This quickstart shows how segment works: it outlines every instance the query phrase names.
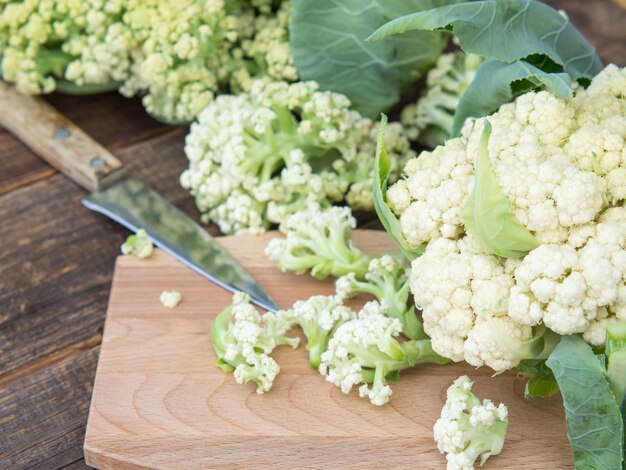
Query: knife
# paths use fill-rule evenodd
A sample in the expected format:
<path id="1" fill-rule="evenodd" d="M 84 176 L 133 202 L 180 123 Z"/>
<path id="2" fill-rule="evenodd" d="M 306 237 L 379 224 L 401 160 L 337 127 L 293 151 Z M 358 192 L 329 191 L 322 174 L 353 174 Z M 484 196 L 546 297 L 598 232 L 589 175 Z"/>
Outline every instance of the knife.
<path id="1" fill-rule="evenodd" d="M 36 153 L 79 185 L 92 192 L 81 201 L 87 208 L 105 215 L 133 231 L 144 228 L 155 244 L 188 266 L 217 284 L 233 292 L 243 291 L 249 294 L 253 302 L 264 309 L 275 312 L 280 308 L 269 295 L 233 256 L 211 237 L 206 230 L 144 183 L 130 174 L 119 160 L 54 108 L 40 98 L 20 94 L 12 87 L 0 81 L 0 125 L 12 133 Z"/>

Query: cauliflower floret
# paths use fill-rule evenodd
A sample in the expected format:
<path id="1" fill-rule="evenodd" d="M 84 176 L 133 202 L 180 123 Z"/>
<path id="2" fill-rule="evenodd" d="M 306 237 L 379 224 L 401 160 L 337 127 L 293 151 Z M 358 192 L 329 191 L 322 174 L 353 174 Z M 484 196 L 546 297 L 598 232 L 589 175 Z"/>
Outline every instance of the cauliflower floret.
<path id="1" fill-rule="evenodd" d="M 626 88 L 626 68 L 620 68 L 613 64 L 608 64 L 604 70 L 594 77 L 589 87 L 583 92 L 577 94 L 572 103 L 576 109 L 576 118 L 580 127 L 591 124 L 599 124 L 606 121 L 615 116 L 624 116 L 626 109 L 626 104 L 624 98 L 624 91 Z"/>
<path id="2" fill-rule="evenodd" d="M 521 224 L 542 244 L 560 244 L 566 242 L 571 231 L 582 225 L 592 222 L 610 205 L 619 203 L 626 195 L 626 153 L 624 143 L 626 132 L 626 102 L 623 98 L 626 72 L 610 65 L 595 78 L 588 90 L 579 89 L 574 99 L 560 98 L 547 91 L 530 92 L 503 106 L 488 118 L 492 128 L 488 143 L 488 154 L 500 187 L 508 198 L 510 210 Z M 460 137 L 447 140 L 445 144 L 408 162 L 401 180 L 389 188 L 387 199 L 390 207 L 398 216 L 402 235 L 411 247 L 418 248 L 438 238 L 458 239 L 464 236 L 463 210 L 474 185 L 475 164 L 485 119 L 466 121 Z M 596 86 L 596 82 L 606 84 L 606 89 Z"/>
<path id="3" fill-rule="evenodd" d="M 160 295 L 160 301 L 163 306 L 172 309 L 178 305 L 182 301 L 182 297 L 180 293 L 176 291 L 163 291 Z"/>
<path id="4" fill-rule="evenodd" d="M 531 251 L 514 271 L 516 285 L 511 289 L 509 303 L 509 316 L 524 325 L 536 325 L 542 322 L 550 329 L 560 334 L 585 333 L 593 325 L 594 330 L 612 320 L 608 317 L 607 311 L 612 315 L 624 315 L 624 285 L 626 274 L 626 208 L 616 208 L 608 213 L 606 219 L 595 225 L 589 225 L 573 232 L 570 244 L 561 245 L 545 244 Z M 598 347 L 605 340 L 599 333 L 589 332 L 584 338 Z"/>
<path id="5" fill-rule="evenodd" d="M 284 271 L 293 271 L 300 274 L 310 269 L 312 276 L 323 280 L 330 275 L 336 277 L 351 273 L 359 279 L 363 278 L 368 269 L 371 257 L 363 253 L 351 240 L 352 232 L 356 225 L 356 221 L 348 207 L 340 207 L 334 206 L 322 210 L 318 207 L 314 206 L 287 217 L 280 229 L 286 234 L 286 238 L 273 238 L 267 246 L 265 252 L 270 259 L 278 264 L 279 268 Z"/>
<path id="6" fill-rule="evenodd" d="M 398 190 L 393 185 L 387 194 L 390 207 L 399 214 L 402 233 L 410 245 L 416 247 L 432 239 L 440 237 L 456 238 L 462 233 L 463 207 L 468 198 L 473 181 L 473 160 L 469 158 L 461 140 L 453 139 L 444 146 L 437 147 L 433 152 L 423 152 L 420 157 L 407 163 L 405 170 L 407 177 Z"/>
<path id="7" fill-rule="evenodd" d="M 626 103 L 622 115 L 612 117 L 598 124 L 591 124 L 585 125 L 572 135 L 565 147 L 567 155 L 575 159 L 577 167 L 585 171 L 591 171 L 605 178 L 607 185 L 607 197 L 613 203 L 626 199 Z"/>
<path id="8" fill-rule="evenodd" d="M 327 350 L 329 340 L 335 330 L 342 324 L 347 321 L 354 319 L 356 315 L 350 308 L 342 304 L 342 299 L 338 296 L 327 296 L 317 295 L 305 300 L 295 302 L 289 314 L 297 325 L 300 326 L 307 340 L 306 348 L 309 353 L 309 362 L 312 368 L 318 368 L 320 364 L 323 352 Z"/>
<path id="9" fill-rule="evenodd" d="M 373 210 L 372 181 L 378 124 L 350 109 L 350 101 L 342 94 L 318 91 L 316 82 L 271 82 L 256 79 L 245 94 L 219 96 L 203 111 L 187 136 L 185 148 L 190 167 L 181 175 L 180 182 L 195 198 L 204 220 L 217 223 L 224 233 L 261 233 L 272 224 L 281 224 L 288 216 L 314 204 L 325 207 L 344 200 L 354 209 Z M 395 122 L 386 137 L 397 173 L 404 160 L 414 155 L 401 125 Z"/>
<path id="10" fill-rule="evenodd" d="M 475 367 L 486 365 L 497 371 L 503 371 L 514 367 L 520 362 L 519 349 L 510 345 L 525 345 L 531 343 L 533 339 L 533 332 L 531 327 L 520 324 L 508 316 L 494 316 L 484 310 L 478 316 L 472 329 L 469 333 L 464 345 L 464 360 Z"/>
<path id="11" fill-rule="evenodd" d="M 250 295 L 239 292 L 233 295 L 232 304 L 218 314 L 211 328 L 211 342 L 217 356 L 216 365 L 225 373 L 234 372 L 235 381 L 241 384 L 252 381 L 257 384 L 256 392 L 261 394 L 270 390 L 276 377 L 280 370 L 279 366 L 269 355 L 277 346 L 288 345 L 294 348 L 299 345 L 299 338 L 292 338 L 284 336 L 294 323 L 294 317 L 287 311 L 282 311 L 260 315 L 250 301 Z"/>
<path id="12" fill-rule="evenodd" d="M 150 257 L 153 252 L 153 244 L 147 233 L 144 229 L 139 229 L 136 234 L 130 235 L 122 245 L 121 250 L 124 255 L 132 255 L 138 258 L 143 259 Z"/>
<path id="13" fill-rule="evenodd" d="M 370 261 L 368 268 L 362 279 L 358 278 L 355 272 L 351 272 L 337 279 L 336 284 L 337 295 L 343 298 L 349 298 L 354 297 L 361 293 L 366 293 L 372 295 L 387 308 L 386 314 L 391 317 L 400 320 L 404 335 L 411 339 L 420 339 L 425 337 L 422 325 L 415 313 L 415 308 L 407 306 L 410 294 L 410 286 L 409 282 L 410 272 L 407 260 L 389 255 L 383 255 Z"/>
<path id="14" fill-rule="evenodd" d="M 473 470 L 475 461 L 480 459 L 481 467 L 488 458 L 499 454 L 502 450 L 508 426 L 508 409 L 504 404 L 496 405 L 486 398 L 482 402 L 470 391 L 474 383 L 466 376 L 461 376 L 450 386 L 447 392 L 447 400 L 441 412 L 441 416 L 434 425 L 434 437 L 440 452 L 446 455 L 448 470 Z"/>
<path id="15" fill-rule="evenodd" d="M 435 363 L 442 364 L 448 361 L 433 352 L 429 339 L 413 340 L 400 342 L 396 339 L 402 331 L 400 320 L 385 316 L 385 306 L 376 301 L 367 303 L 357 315 L 357 317 L 341 324 L 336 330 L 328 344 L 328 348 L 321 356 L 322 361 L 319 367 L 320 372 L 327 380 L 340 388 L 343 393 L 349 393 L 353 386 L 360 384 L 359 393 L 360 397 L 368 397 L 373 405 L 381 406 L 388 402 L 393 391 L 387 383 L 387 375 L 399 372 L 420 363 Z"/>
<path id="16" fill-rule="evenodd" d="M 456 361 L 465 360 L 476 366 L 486 364 L 498 371 L 502 371 L 514 366 L 523 358 L 512 344 L 522 345 L 532 338 L 532 330 L 507 316 L 509 292 L 515 283 L 511 271 L 502 258 L 482 253 L 473 239 L 468 236 L 460 240 L 438 239 L 429 244 L 424 254 L 412 262 L 411 289 L 414 294 L 416 305 L 422 309 L 425 332 L 431 337 L 433 348 L 437 353 Z M 490 337 L 488 330 L 491 325 L 497 325 L 508 341 L 499 342 Z"/>

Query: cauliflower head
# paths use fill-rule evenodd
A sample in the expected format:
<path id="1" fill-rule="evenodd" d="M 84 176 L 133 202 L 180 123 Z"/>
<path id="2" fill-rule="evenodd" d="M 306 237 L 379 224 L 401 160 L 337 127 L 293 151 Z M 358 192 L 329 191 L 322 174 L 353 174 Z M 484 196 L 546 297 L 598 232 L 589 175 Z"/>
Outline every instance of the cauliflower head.
<path id="1" fill-rule="evenodd" d="M 21 2 L 9 2 L 0 11 L 0 63 L 4 80 L 15 83 L 19 91 L 30 94 L 48 93 L 56 90 L 73 93 L 89 93 L 117 89 L 126 96 L 141 94 L 145 108 L 158 119 L 172 123 L 191 122 L 219 92 L 247 89 L 254 78 L 266 77 L 277 80 L 298 80 L 288 42 L 289 1 L 161 0 L 29 0 Z"/>
<path id="2" fill-rule="evenodd" d="M 464 210 L 475 183 L 475 162 L 486 121 L 466 122 L 461 136 L 406 163 L 403 178 L 390 188 L 387 195 L 389 205 L 399 217 L 402 236 L 411 247 L 425 247 L 424 254 L 412 262 L 411 288 L 416 304 L 423 310 L 424 330 L 432 339 L 433 349 L 443 356 L 477 366 L 486 365 L 499 372 L 515 366 L 523 359 L 541 358 L 550 352 L 555 336 L 580 333 L 586 341 L 595 346 L 603 345 L 606 326 L 625 317 L 626 265 L 626 211 L 624 204 L 626 157 L 626 99 L 626 70 L 610 65 L 595 78 L 587 89 L 579 89 L 573 99 L 565 100 L 544 91 L 522 95 L 488 118 L 493 130 L 488 145 L 488 158 L 501 190 L 507 198 L 509 209 L 519 223 L 538 242 L 520 259 L 503 258 L 489 253 L 468 232 L 464 219 Z"/>
<path id="3" fill-rule="evenodd" d="M 222 95 L 209 104 L 192 126 L 186 141 L 185 151 L 189 160 L 189 167 L 181 176 L 181 185 L 191 191 L 205 221 L 216 222 L 224 233 L 261 233 L 272 224 L 279 224 L 289 215 L 314 204 L 325 206 L 345 200 L 353 209 L 373 209 L 372 182 L 378 124 L 350 110 L 350 101 L 342 94 L 318 91 L 315 81 L 293 83 L 258 80 L 251 85 L 249 92 L 236 95 Z M 397 170 L 405 159 L 413 155 L 401 125 L 396 123 L 387 137 Z"/>
<path id="4" fill-rule="evenodd" d="M 563 243 L 576 227 L 595 221 L 606 208 L 623 203 L 626 179 L 620 177 L 626 170 L 626 100 L 622 99 L 626 88 L 626 70 L 610 65 L 595 78 L 588 90 L 580 89 L 572 100 L 562 99 L 546 91 L 526 93 L 488 117 L 492 130 L 488 145 L 489 156 L 500 186 L 509 200 L 511 210 L 522 224 L 542 243 Z M 459 138 L 451 139 L 431 152 L 423 152 L 405 165 L 403 178 L 389 189 L 387 196 L 390 207 L 399 216 L 402 233 L 408 244 L 417 247 L 439 237 L 458 239 L 464 235 L 463 208 L 469 197 L 474 183 L 475 161 L 485 119 L 467 121 Z M 598 125 L 605 129 L 604 133 L 598 132 Z"/>
<path id="5" fill-rule="evenodd" d="M 85 0 L 28 0 L 17 2 L 4 2 L 0 12 L 0 69 L 4 80 L 14 83 L 20 92 L 31 94 L 49 93 L 55 90 L 61 80 L 61 90 L 72 82 L 77 87 L 99 85 L 106 89 L 116 89 L 116 81 L 122 81 L 128 76 L 132 62 L 129 49 L 125 47 L 123 38 L 125 30 L 121 20 L 125 10 L 125 1 Z"/>

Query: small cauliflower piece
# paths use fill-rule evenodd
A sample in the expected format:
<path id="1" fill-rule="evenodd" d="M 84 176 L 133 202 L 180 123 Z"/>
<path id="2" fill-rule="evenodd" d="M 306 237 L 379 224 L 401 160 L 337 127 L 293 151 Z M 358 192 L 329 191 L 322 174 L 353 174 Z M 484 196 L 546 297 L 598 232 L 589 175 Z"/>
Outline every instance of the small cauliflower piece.
<path id="1" fill-rule="evenodd" d="M 353 320 L 348 321 L 339 326 L 328 343 L 328 350 L 321 355 L 322 360 L 319 370 L 326 380 L 340 388 L 343 393 L 349 393 L 353 386 L 361 384 L 358 391 L 361 397 L 368 397 L 373 405 L 381 406 L 387 403 L 392 393 L 391 387 L 387 383 L 388 378 L 397 378 L 400 371 L 421 363 L 431 363 L 442 364 L 449 362 L 434 352 L 428 339 L 407 341 L 401 343 L 396 339 L 401 333 L 400 321 L 385 315 L 385 309 L 376 300 L 367 303 Z"/>
<path id="2" fill-rule="evenodd" d="M 384 255 L 371 260 L 363 280 L 358 279 L 354 272 L 349 273 L 337 279 L 336 284 L 337 295 L 342 298 L 352 298 L 362 293 L 373 295 L 378 301 L 385 305 L 387 315 L 401 321 L 403 334 L 412 339 L 425 339 L 423 328 L 417 316 L 414 308 L 408 305 L 410 293 L 410 269 L 406 259 L 390 255 Z"/>
<path id="3" fill-rule="evenodd" d="M 163 291 L 160 295 L 160 301 L 163 306 L 172 309 L 178 305 L 182 301 L 182 297 L 180 293 L 176 291 Z"/>
<path id="4" fill-rule="evenodd" d="M 276 377 L 280 371 L 280 367 L 269 355 L 277 346 L 288 345 L 294 348 L 298 346 L 300 339 L 284 336 L 293 325 L 293 318 L 286 312 L 260 314 L 250 302 L 250 295 L 240 292 L 233 295 L 232 305 L 222 311 L 216 318 L 211 329 L 211 335 L 212 345 L 218 358 L 215 363 L 224 373 L 234 372 L 235 380 L 241 384 L 252 381 L 257 384 L 257 393 L 261 394 L 270 390 Z"/>
<path id="5" fill-rule="evenodd" d="M 358 249 L 351 240 L 352 232 L 356 225 L 356 221 L 348 207 L 339 207 L 335 206 L 325 209 L 321 209 L 315 205 L 307 209 L 294 214 L 287 218 L 281 226 L 281 230 L 286 234 L 285 238 L 273 238 L 266 248 L 265 253 L 282 271 L 293 271 L 300 274 L 310 269 L 311 275 L 319 279 L 323 279 L 329 276 L 339 277 L 348 273 L 352 273 L 361 280 L 367 271 L 371 258 Z"/>
<path id="6" fill-rule="evenodd" d="M 450 386 L 447 392 L 447 400 L 441 412 L 441 416 L 434 425 L 434 437 L 440 452 L 446 455 L 448 470 L 474 470 L 474 463 L 478 460 L 481 467 L 489 457 L 501 454 L 508 426 L 508 409 L 503 403 L 497 406 L 487 398 L 481 402 L 471 391 L 473 383 L 467 376 L 461 376 Z"/>
<path id="7" fill-rule="evenodd" d="M 316 369 L 320 366 L 322 354 L 327 350 L 329 339 L 339 326 L 347 321 L 355 318 L 355 313 L 348 307 L 342 304 L 342 299 L 337 296 L 329 296 L 317 295 L 305 300 L 295 302 L 288 314 L 298 326 L 300 326 L 307 340 L 306 348 L 309 353 L 309 364 Z"/>
<path id="8" fill-rule="evenodd" d="M 139 229 L 136 234 L 130 235 L 121 247 L 121 250 L 124 255 L 132 255 L 142 259 L 148 258 L 153 253 L 153 246 L 152 242 L 144 229 Z"/>

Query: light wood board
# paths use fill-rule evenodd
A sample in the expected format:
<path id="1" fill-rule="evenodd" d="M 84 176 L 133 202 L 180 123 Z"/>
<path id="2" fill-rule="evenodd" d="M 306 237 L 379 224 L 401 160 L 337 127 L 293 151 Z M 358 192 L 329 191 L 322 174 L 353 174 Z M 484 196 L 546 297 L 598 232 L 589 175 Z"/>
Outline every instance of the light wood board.
<path id="1" fill-rule="evenodd" d="M 467 374 L 477 383 L 474 388 L 478 396 L 507 403 L 510 411 L 510 425 L 503 454 L 488 461 L 483 468 L 563 469 L 572 467 L 560 398 L 524 400 L 522 381 L 512 372 L 492 378 L 490 369 L 473 369 L 465 365 L 423 366 L 403 372 L 400 380 L 392 385 L 394 393 L 388 406 L 374 407 L 355 390 L 347 396 L 308 366 L 306 350 L 279 348 L 274 355 L 282 370 L 269 394 L 257 395 L 253 384 L 237 385 L 232 374 L 226 375 L 213 365 L 215 358 L 210 342 L 210 326 L 215 315 L 230 303 L 231 295 L 159 250 L 148 261 L 119 256 L 116 265 L 88 423 L 84 449 L 87 463 L 98 468 L 220 469 L 363 468 L 433 469 L 445 467 L 445 458 L 438 453 L 431 432 L 445 399 L 445 390 L 458 375 Z M 295 300 L 332 292 L 332 281 L 319 282 L 307 276 L 280 273 L 262 254 L 272 234 L 261 236 L 222 237 L 218 240 L 238 258 L 282 307 L 289 307 Z M 374 253 L 394 250 L 385 232 L 359 230 L 354 238 L 365 251 Z M 171 311 L 158 302 L 163 289 L 182 292 L 182 303 Z"/>

